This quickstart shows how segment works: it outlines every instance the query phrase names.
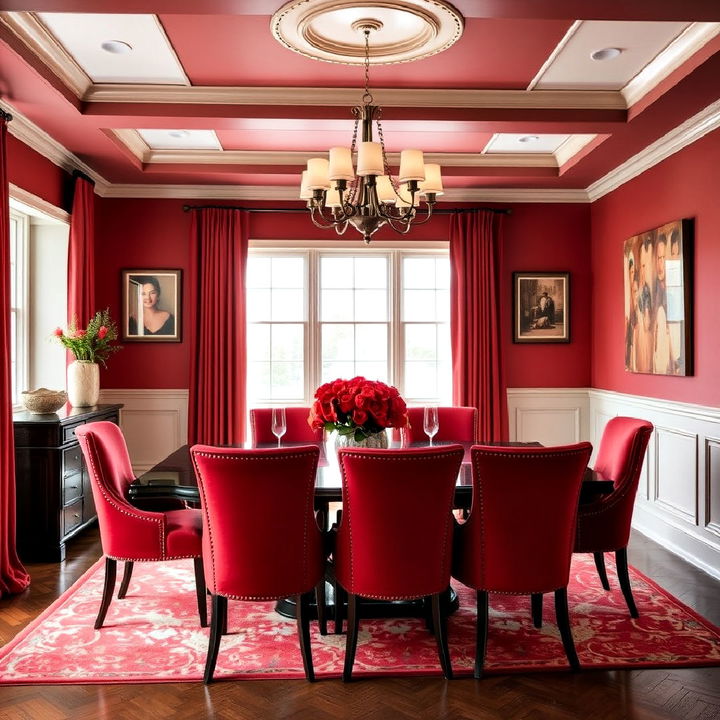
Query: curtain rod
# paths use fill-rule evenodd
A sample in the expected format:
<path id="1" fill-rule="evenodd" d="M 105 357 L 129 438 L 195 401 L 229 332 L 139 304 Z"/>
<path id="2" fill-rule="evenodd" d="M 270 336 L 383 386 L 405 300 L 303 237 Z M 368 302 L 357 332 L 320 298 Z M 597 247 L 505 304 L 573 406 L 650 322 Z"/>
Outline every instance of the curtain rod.
<path id="1" fill-rule="evenodd" d="M 307 213 L 307 208 L 257 208 L 240 206 L 220 205 L 183 205 L 183 211 L 188 212 L 192 210 L 207 209 L 226 209 L 262 213 Z M 432 214 L 456 214 L 468 212 L 472 212 L 476 210 L 485 210 L 495 213 L 508 215 L 512 214 L 512 208 L 507 208 L 478 207 L 478 208 L 444 209 L 434 209 Z"/>

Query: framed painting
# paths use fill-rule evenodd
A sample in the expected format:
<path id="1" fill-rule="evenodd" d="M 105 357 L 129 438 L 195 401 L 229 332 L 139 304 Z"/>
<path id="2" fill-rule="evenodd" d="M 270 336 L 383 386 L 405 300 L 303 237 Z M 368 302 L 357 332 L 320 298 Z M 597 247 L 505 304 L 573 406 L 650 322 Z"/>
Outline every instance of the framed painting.
<path id="1" fill-rule="evenodd" d="M 570 278 L 568 272 L 513 272 L 513 343 L 570 343 L 569 320 L 569 284 Z"/>
<path id="2" fill-rule="evenodd" d="M 178 269 L 167 270 L 153 269 L 124 269 L 122 273 L 122 340 L 128 342 L 181 342 L 181 326 L 182 270 Z"/>
<path id="3" fill-rule="evenodd" d="M 627 372 L 666 375 L 687 376 L 693 374 L 692 313 L 692 263 L 693 219 L 680 219 L 627 239 L 624 244 L 624 288 L 625 368 Z"/>

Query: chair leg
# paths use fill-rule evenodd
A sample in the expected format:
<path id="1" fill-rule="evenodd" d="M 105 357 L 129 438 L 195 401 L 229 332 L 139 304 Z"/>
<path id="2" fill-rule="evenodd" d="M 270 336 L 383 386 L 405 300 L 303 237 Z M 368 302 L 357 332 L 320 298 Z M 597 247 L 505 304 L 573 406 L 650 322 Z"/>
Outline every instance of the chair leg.
<path id="1" fill-rule="evenodd" d="M 358 599 L 356 595 L 352 593 L 348 593 L 347 599 L 348 613 L 347 619 L 348 623 L 346 645 L 346 649 L 343 673 L 343 682 L 350 682 L 352 678 L 352 672 L 356 651 L 359 626 Z"/>
<path id="2" fill-rule="evenodd" d="M 488 626 L 488 591 L 477 590 L 477 614 L 476 637 L 476 655 L 474 669 L 474 676 L 477 680 L 481 678 L 486 653 Z"/>
<path id="3" fill-rule="evenodd" d="M 199 558 L 194 558 L 194 569 L 196 589 L 197 603 L 201 627 L 207 627 L 208 623 L 207 618 L 207 601 L 206 599 L 207 593 L 205 581 L 203 560 L 200 556 Z"/>
<path id="4" fill-rule="evenodd" d="M 324 636 L 327 635 L 326 601 L 325 579 L 324 576 L 317 585 L 315 589 L 315 593 L 317 612 L 318 627 L 320 634 Z"/>
<path id="5" fill-rule="evenodd" d="M 449 680 L 453 678 L 453 674 L 452 669 L 447 639 L 446 616 L 441 607 L 441 593 L 436 593 L 432 595 L 432 612 L 434 632 L 438 648 L 438 652 L 441 665 L 445 678 Z"/>
<path id="6" fill-rule="evenodd" d="M 533 623 L 535 628 L 542 628 L 543 599 L 543 593 L 531 593 L 531 611 Z"/>
<path id="7" fill-rule="evenodd" d="M 434 626 L 433 613 L 432 596 L 425 596 L 422 600 L 422 607 L 425 619 L 426 628 L 429 632 L 434 634 Z"/>
<path id="8" fill-rule="evenodd" d="M 124 566 L 124 570 L 123 577 L 121 583 L 120 588 L 117 595 L 118 599 L 124 599 L 126 596 L 132 574 L 134 564 L 133 561 L 125 561 Z"/>
<path id="9" fill-rule="evenodd" d="M 208 684 L 212 682 L 222 635 L 222 628 L 226 624 L 227 610 L 227 598 L 219 595 L 212 595 L 212 608 L 211 627 L 209 637 L 209 641 L 204 676 L 204 683 Z"/>
<path id="10" fill-rule="evenodd" d="M 610 591 L 610 587 L 606 571 L 605 563 L 604 558 L 604 552 L 597 552 L 593 553 L 595 564 L 602 586 L 606 591 Z"/>
<path id="11" fill-rule="evenodd" d="M 116 577 L 117 560 L 107 557 L 105 559 L 105 575 L 103 593 L 101 604 L 94 626 L 95 629 L 100 629 L 103 624 L 113 596 Z"/>
<path id="12" fill-rule="evenodd" d="M 628 569 L 627 556 L 627 548 L 625 547 L 615 551 L 617 572 L 620 585 L 629 610 L 632 618 L 639 618 L 639 613 L 635 604 L 631 588 Z"/>
<path id="13" fill-rule="evenodd" d="M 576 651 L 570 627 L 567 598 L 567 588 L 560 588 L 555 591 L 555 610 L 557 623 L 561 636 L 565 652 L 570 665 L 573 671 L 577 671 L 581 668 Z"/>
<path id="14" fill-rule="evenodd" d="M 334 595 L 334 600 L 335 604 L 334 609 L 334 634 L 340 634 L 343 632 L 343 620 L 345 603 L 347 599 L 347 595 L 341 585 L 335 579 L 333 583 Z"/>
<path id="15" fill-rule="evenodd" d="M 309 605 L 311 593 L 302 593 L 304 594 L 295 596 L 297 626 L 299 642 L 306 679 L 310 682 L 314 682 L 315 680 L 310 639 L 309 618 Z"/>

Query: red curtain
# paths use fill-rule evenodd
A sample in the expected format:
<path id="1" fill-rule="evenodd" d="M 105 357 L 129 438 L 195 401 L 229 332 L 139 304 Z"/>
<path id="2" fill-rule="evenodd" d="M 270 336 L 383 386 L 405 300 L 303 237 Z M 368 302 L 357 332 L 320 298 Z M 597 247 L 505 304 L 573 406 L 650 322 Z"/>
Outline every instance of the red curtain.
<path id="1" fill-rule="evenodd" d="M 79 327 L 84 327 L 96 312 L 94 294 L 94 183 L 86 178 L 78 175 L 75 179 L 75 183 L 70 226 L 68 266 L 68 323 L 77 318 Z"/>
<path id="2" fill-rule="evenodd" d="M 502 215 L 489 211 L 478 210 L 458 213 L 452 216 L 450 239 L 451 291 L 451 336 L 453 367 L 453 401 L 455 405 L 478 407 L 479 439 L 484 442 L 502 441 L 507 437 L 506 425 L 505 390 L 501 373 L 500 312 L 500 236 Z"/>
<path id="3" fill-rule="evenodd" d="M 246 376 L 245 276 L 248 245 L 248 213 L 235 209 L 204 208 L 194 210 L 191 233 L 190 283 L 196 301 L 190 303 L 191 341 L 193 345 L 189 408 L 188 438 L 190 445 L 197 442 L 218 445 L 242 445 L 245 434 Z"/>
<path id="4" fill-rule="evenodd" d="M 11 347 L 10 310 L 9 199 L 9 186 L 6 151 L 7 122 L 10 118 L 0 109 L 0 237 L 1 241 L 0 258 L 0 597 L 22 591 L 29 585 L 30 579 L 18 558 L 16 551 L 15 459 L 12 414 L 10 351 Z"/>

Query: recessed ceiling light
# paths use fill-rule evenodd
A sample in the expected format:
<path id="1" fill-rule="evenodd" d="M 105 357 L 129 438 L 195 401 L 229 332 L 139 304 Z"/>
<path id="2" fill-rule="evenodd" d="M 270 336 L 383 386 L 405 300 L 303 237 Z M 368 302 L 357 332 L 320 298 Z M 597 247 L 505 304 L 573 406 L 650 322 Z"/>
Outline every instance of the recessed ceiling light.
<path id="1" fill-rule="evenodd" d="M 175 138 L 185 138 L 190 136 L 189 131 L 185 130 L 172 130 L 167 132 L 169 136 Z"/>
<path id="2" fill-rule="evenodd" d="M 518 142 L 525 143 L 532 143 L 540 141 L 540 137 L 536 135 L 529 135 L 518 138 Z"/>
<path id="3" fill-rule="evenodd" d="M 101 48 L 107 52 L 113 54 L 126 54 L 132 52 L 133 48 L 130 44 L 123 41 L 115 40 L 109 40 L 111 41 L 106 41 L 101 44 Z"/>
<path id="4" fill-rule="evenodd" d="M 602 61 L 612 59 L 618 57 L 623 51 L 619 48 L 613 47 L 609 47 L 592 52 L 590 58 L 596 61 Z"/>

